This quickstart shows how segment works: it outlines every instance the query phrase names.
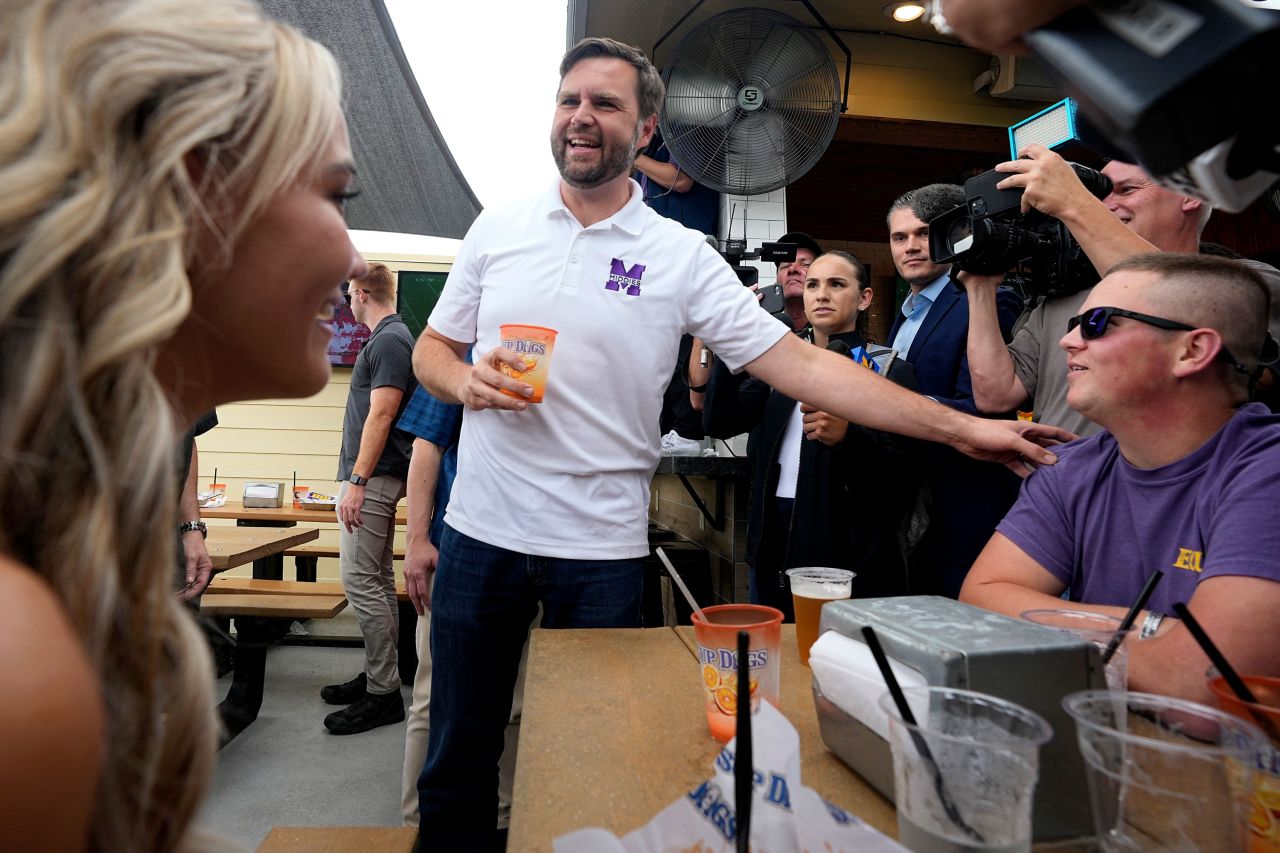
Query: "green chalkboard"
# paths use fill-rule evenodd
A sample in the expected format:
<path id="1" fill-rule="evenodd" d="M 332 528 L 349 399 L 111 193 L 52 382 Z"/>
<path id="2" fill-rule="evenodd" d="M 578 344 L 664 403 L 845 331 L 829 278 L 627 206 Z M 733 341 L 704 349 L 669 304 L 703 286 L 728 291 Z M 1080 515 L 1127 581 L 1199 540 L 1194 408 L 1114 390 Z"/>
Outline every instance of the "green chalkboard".
<path id="1" fill-rule="evenodd" d="M 399 271 L 397 287 L 397 310 L 415 338 L 419 337 L 426 326 L 431 312 L 435 306 L 444 287 L 447 277 L 447 272 Z"/>

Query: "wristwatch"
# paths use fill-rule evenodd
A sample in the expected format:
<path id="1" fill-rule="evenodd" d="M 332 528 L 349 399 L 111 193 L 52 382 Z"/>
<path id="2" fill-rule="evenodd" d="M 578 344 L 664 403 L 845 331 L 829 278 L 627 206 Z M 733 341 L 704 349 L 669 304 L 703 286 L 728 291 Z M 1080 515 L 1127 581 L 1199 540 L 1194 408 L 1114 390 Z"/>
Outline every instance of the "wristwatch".
<path id="1" fill-rule="evenodd" d="M 368 479 L 352 473 L 347 480 L 352 484 L 358 486 L 364 486 L 368 483 Z"/>
<path id="2" fill-rule="evenodd" d="M 208 531 L 207 525 L 202 521 L 198 520 L 182 522 L 178 527 L 180 535 L 195 531 L 201 532 L 203 538 L 207 539 Z"/>

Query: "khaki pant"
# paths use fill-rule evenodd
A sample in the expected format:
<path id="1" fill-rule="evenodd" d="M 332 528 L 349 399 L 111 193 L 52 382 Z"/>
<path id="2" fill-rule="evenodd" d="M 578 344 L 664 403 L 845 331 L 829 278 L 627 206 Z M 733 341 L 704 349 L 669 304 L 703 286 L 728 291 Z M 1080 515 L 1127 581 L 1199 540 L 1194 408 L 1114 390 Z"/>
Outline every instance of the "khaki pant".
<path id="1" fill-rule="evenodd" d="M 400 681 L 397 664 L 398 608 L 393 566 L 393 547 L 396 505 L 405 494 L 405 483 L 387 474 L 369 479 L 361 512 L 364 525 L 349 532 L 339 523 L 340 572 L 342 584 L 363 636 L 366 660 L 367 692 L 374 695 L 384 695 L 399 691 Z M 350 484 L 344 481 L 339 490 L 339 501 Z"/>
<path id="2" fill-rule="evenodd" d="M 406 724 L 405 757 L 402 778 L 402 815 L 406 826 L 418 827 L 419 823 L 419 803 L 417 783 L 425 762 L 428 746 L 429 724 L 428 718 L 431 688 L 430 625 L 431 615 L 428 611 L 418 617 L 415 632 L 415 642 L 418 658 L 411 703 Z M 528 649 L 527 642 L 521 660 L 514 694 L 510 721 L 504 733 L 504 749 L 499 765 L 499 804 L 497 828 L 506 828 L 509 824 Z M 536 617 L 529 630 L 537 621 Z"/>

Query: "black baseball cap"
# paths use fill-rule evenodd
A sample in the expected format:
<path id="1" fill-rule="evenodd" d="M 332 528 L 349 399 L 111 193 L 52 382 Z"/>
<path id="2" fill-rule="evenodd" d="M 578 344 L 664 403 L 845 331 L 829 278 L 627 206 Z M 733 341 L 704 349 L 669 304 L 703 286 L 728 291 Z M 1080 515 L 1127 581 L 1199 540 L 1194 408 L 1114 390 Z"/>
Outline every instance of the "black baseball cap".
<path id="1" fill-rule="evenodd" d="M 815 257 L 821 255 L 824 251 L 820 244 L 811 236 L 804 232 L 795 231 L 784 234 L 777 242 L 796 244 L 798 248 L 803 248 L 807 249 L 813 253 Z"/>

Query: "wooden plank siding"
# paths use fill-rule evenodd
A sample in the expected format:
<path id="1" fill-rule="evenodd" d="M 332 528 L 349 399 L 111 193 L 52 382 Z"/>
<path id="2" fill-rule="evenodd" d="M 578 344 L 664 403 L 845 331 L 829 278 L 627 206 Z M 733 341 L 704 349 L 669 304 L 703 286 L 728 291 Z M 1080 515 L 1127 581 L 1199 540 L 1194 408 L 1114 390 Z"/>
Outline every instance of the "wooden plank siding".
<path id="1" fill-rule="evenodd" d="M 326 494 L 335 494 L 343 416 L 349 390 L 351 368 L 335 367 L 327 385 L 313 396 L 305 399 L 256 401 L 223 406 L 218 409 L 219 426 L 198 439 L 200 489 L 207 489 L 215 469 L 229 496 L 239 500 L 246 481 L 284 482 L 287 493 L 291 493 L 295 472 L 298 484 Z M 385 263 L 394 273 L 403 270 L 430 271 L 447 270 L 453 260 L 449 257 L 366 253 L 367 260 Z M 322 529 L 321 541 L 337 541 L 337 524 L 329 513 L 316 513 L 317 519 L 308 525 Z M 338 560 L 322 557 L 316 566 L 319 581 L 339 580 Z M 249 577 L 252 567 L 246 566 L 226 572 L 230 577 Z M 285 577 L 293 578 L 292 558 L 286 558 Z M 395 545 L 404 548 L 404 530 L 398 529 Z M 209 520 L 210 525 L 235 525 L 233 520 Z M 401 577 L 401 561 L 396 562 L 397 577 Z"/>

